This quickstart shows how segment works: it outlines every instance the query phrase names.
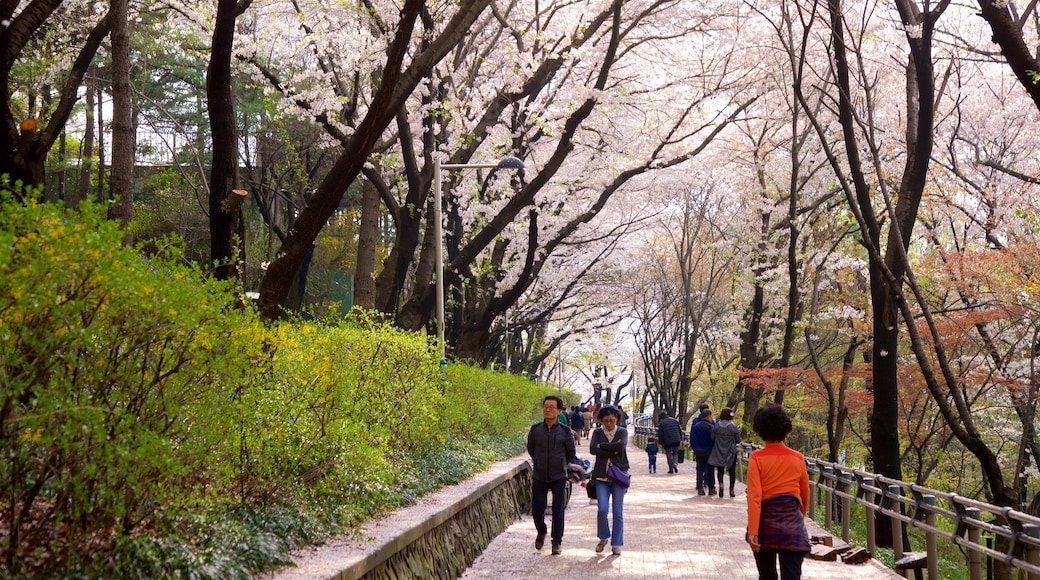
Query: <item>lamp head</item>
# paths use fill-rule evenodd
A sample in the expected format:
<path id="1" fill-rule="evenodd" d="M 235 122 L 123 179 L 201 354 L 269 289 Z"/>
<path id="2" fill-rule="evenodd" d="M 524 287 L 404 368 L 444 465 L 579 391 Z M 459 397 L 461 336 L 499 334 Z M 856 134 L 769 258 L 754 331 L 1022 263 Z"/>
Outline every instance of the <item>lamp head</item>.
<path id="1" fill-rule="evenodd" d="M 516 157 L 512 156 L 505 156 L 497 164 L 496 168 L 503 169 L 517 169 L 522 170 L 526 167 L 523 161 Z"/>

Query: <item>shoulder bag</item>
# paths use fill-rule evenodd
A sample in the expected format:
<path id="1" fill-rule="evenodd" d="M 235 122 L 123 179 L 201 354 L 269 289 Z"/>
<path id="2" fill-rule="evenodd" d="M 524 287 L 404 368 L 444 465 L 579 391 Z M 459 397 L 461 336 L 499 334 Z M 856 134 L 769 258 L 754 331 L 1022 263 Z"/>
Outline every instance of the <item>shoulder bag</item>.
<path id="1" fill-rule="evenodd" d="M 628 488 L 630 485 L 631 475 L 616 466 L 608 460 L 608 464 L 606 474 L 607 479 L 623 487 Z"/>

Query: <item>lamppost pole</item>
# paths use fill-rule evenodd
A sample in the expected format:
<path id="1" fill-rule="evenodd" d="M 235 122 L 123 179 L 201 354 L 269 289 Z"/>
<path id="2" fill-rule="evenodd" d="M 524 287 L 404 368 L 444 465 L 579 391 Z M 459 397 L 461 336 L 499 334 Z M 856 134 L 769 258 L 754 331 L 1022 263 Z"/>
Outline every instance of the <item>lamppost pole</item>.
<path id="1" fill-rule="evenodd" d="M 434 159 L 434 188 L 435 192 L 434 209 L 434 232 L 436 240 L 435 252 L 436 270 L 435 274 L 436 288 L 438 339 L 440 347 L 440 364 L 446 364 L 445 321 L 444 259 L 443 249 L 444 241 L 442 222 L 442 170 L 480 169 L 485 168 L 494 170 L 504 168 L 518 170 L 522 172 L 525 166 L 521 160 L 515 157 L 508 156 L 493 164 L 469 163 L 458 164 L 448 163 L 442 163 L 438 157 Z"/>
<path id="2" fill-rule="evenodd" d="M 442 165 L 438 157 L 434 163 L 435 208 L 434 231 L 436 242 L 435 254 L 436 270 L 436 310 L 438 330 L 438 341 L 440 349 L 440 357 L 439 361 L 441 365 L 446 364 L 445 334 L 444 327 L 445 315 L 443 269 L 443 243 L 442 218 Z"/>

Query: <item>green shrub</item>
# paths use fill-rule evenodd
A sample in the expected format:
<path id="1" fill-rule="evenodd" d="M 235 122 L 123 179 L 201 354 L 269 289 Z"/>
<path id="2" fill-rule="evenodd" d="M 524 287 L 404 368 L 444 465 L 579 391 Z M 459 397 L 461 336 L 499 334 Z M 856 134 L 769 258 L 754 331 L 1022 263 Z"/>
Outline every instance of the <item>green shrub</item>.
<path id="1" fill-rule="evenodd" d="M 19 203 L 3 197 L 0 206 L 0 342 L 5 345 L 0 357 L 0 441 L 6 461 L 0 465 L 4 499 L 2 516 L 11 532 L 4 545 L 6 562 L 17 572 L 24 558 L 23 547 L 50 544 L 56 552 L 72 546 L 104 549 L 116 536 L 152 526 L 154 519 L 203 468 L 213 447 L 219 445 L 222 433 L 212 428 L 236 388 L 241 387 L 257 348 L 241 338 L 240 329 L 259 328 L 252 314 L 237 308 L 226 286 L 202 279 L 198 272 L 164 262 L 147 262 L 121 243 L 122 231 L 97 208 L 85 203 L 82 214 L 66 219 L 58 206 Z"/>
<path id="2" fill-rule="evenodd" d="M 524 377 L 507 373 L 491 372 L 460 365 L 449 365 L 445 370 L 447 404 L 445 414 L 448 431 L 456 436 L 464 439 L 480 434 L 507 437 L 526 432 L 530 425 L 542 419 L 540 402 L 545 396 L 556 393 L 555 389 L 546 385 L 539 385 Z"/>
<path id="3" fill-rule="evenodd" d="M 540 418 L 540 400 L 551 390 L 521 378 L 461 366 L 437 367 L 437 353 L 426 336 L 402 331 L 377 317 L 354 311 L 350 322 L 262 324 L 230 285 L 208 280 L 202 271 L 184 266 L 175 240 L 152 241 L 145 259 L 139 249 L 122 247 L 123 231 L 91 203 L 68 215 L 54 205 L 26 204 L 0 196 L 0 374 L 0 530 L 0 576 L 243 578 L 283 561 L 289 549 L 348 529 L 447 483 L 466 478 L 495 460 L 523 451 L 526 428 Z"/>
<path id="4" fill-rule="evenodd" d="M 395 453 L 405 452 L 435 437 L 442 400 L 438 385 L 434 355 L 425 337 L 395 329 L 387 323 L 372 323 L 363 327 L 343 325 L 332 327 L 315 323 L 281 324 L 272 330 L 271 344 L 276 345 L 270 361 L 270 375 L 264 386 L 244 393 L 240 406 L 241 444 L 247 463 L 242 465 L 247 499 L 263 499 L 272 486 L 277 489 L 307 489 L 316 494 L 348 498 L 361 495 L 364 487 L 385 485 L 390 457 Z"/>

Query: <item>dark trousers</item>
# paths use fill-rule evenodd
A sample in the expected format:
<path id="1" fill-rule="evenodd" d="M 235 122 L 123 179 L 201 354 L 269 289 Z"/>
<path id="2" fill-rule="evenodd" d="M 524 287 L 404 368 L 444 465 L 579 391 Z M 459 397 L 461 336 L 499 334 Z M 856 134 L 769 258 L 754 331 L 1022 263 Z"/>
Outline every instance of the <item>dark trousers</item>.
<path id="1" fill-rule="evenodd" d="M 648 466 L 650 472 L 656 472 L 657 454 L 648 454 Z"/>
<path id="2" fill-rule="evenodd" d="M 699 489 L 707 487 L 711 488 L 715 488 L 714 475 L 712 470 L 708 462 L 711 452 L 710 450 L 706 451 L 694 450 L 696 462 L 697 478 L 697 488 Z"/>
<path id="3" fill-rule="evenodd" d="M 799 580 L 801 576 L 802 563 L 805 557 L 805 552 L 781 551 L 772 549 L 762 548 L 754 554 L 760 580 Z M 776 563 L 779 558 L 780 573 L 778 578 Z"/>
<path id="4" fill-rule="evenodd" d="M 735 460 L 729 467 L 713 466 L 715 470 L 719 488 L 723 488 L 723 480 L 725 471 L 728 471 L 730 479 L 730 483 L 729 488 L 733 491 L 735 483 Z"/>
<path id="5" fill-rule="evenodd" d="M 547 530 L 544 517 L 548 502 L 548 493 L 551 491 L 553 497 L 552 516 L 551 543 L 556 544 L 561 543 L 564 531 L 565 497 L 567 479 L 563 478 L 552 482 L 547 482 L 532 478 L 532 515 L 538 534 L 544 534 Z"/>
<path id="6" fill-rule="evenodd" d="M 672 447 L 666 447 L 665 450 L 666 457 L 670 473 L 674 471 L 677 471 L 678 459 L 680 451 L 680 446 L 676 445 L 678 446 Z"/>

